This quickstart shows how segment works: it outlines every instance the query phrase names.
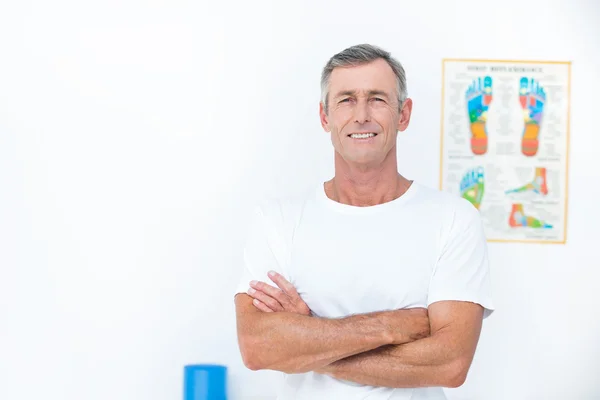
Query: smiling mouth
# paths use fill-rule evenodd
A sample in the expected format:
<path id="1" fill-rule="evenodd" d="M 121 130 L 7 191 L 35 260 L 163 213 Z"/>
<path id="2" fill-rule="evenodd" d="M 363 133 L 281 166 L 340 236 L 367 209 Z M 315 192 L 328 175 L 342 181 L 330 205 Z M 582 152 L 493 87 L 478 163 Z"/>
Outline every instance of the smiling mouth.
<path id="1" fill-rule="evenodd" d="M 366 139 L 377 136 L 377 133 L 353 133 L 355 134 L 350 134 L 347 136 L 356 139 Z"/>

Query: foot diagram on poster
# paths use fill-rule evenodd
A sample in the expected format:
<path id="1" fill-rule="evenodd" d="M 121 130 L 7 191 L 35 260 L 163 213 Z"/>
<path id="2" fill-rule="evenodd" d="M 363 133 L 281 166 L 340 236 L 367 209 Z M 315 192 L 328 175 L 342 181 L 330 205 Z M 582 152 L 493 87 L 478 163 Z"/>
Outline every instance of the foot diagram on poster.
<path id="1" fill-rule="evenodd" d="M 570 62 L 542 62 L 483 60 L 462 60 L 450 59 L 443 61 L 441 164 L 440 188 L 463 197 L 481 212 L 488 241 L 566 243 L 568 175 Z"/>

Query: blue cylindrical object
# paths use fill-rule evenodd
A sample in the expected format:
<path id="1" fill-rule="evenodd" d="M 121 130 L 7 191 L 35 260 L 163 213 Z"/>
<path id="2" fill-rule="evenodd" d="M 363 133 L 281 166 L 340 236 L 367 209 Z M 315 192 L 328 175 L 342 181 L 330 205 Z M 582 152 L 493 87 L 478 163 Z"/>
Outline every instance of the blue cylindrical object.
<path id="1" fill-rule="evenodd" d="M 184 400 L 227 400 L 227 369 L 225 366 L 208 364 L 204 365 L 188 365 L 184 367 Z"/>

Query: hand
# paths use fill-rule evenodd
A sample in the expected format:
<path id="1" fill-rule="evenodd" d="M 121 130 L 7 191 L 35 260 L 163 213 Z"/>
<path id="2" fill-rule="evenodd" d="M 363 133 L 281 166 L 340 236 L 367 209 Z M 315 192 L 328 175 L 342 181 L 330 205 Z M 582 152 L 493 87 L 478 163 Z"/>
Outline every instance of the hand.
<path id="1" fill-rule="evenodd" d="M 253 304 L 260 310 L 264 312 L 279 312 L 284 311 L 304 315 L 311 315 L 311 311 L 307 305 L 298 294 L 294 286 L 281 275 L 271 270 L 268 274 L 269 278 L 279 287 L 276 288 L 263 282 L 254 281 L 250 282 L 251 289 L 247 293 L 254 299 Z"/>
<path id="2" fill-rule="evenodd" d="M 393 337 L 393 344 L 401 344 L 410 342 L 430 336 L 430 324 L 428 316 L 428 310 L 425 308 L 412 308 L 410 309 L 403 309 L 397 310 L 391 313 L 385 314 L 384 319 L 384 323 Z"/>

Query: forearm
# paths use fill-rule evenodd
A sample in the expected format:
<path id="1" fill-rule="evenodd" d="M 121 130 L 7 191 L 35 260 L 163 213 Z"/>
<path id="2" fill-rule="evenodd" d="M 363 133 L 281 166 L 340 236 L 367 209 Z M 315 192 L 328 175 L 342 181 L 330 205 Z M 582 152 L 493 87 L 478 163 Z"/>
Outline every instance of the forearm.
<path id="1" fill-rule="evenodd" d="M 452 387 L 460 386 L 464 380 L 471 361 L 462 350 L 451 343 L 451 336 L 439 331 L 436 335 L 405 344 L 397 345 L 390 345 L 340 360 L 316 372 L 324 373 L 340 379 L 347 380 L 362 384 L 377 386 L 405 388 L 437 386 Z"/>
<path id="2" fill-rule="evenodd" d="M 325 319 L 283 312 L 276 313 L 259 313 L 252 318 L 252 323 L 238 323 L 238 334 L 242 355 L 247 366 L 252 369 L 270 369 L 293 373 L 299 373 L 321 368 L 338 360 L 374 349 L 392 342 L 392 338 L 382 321 L 381 313 L 358 315 L 340 319 Z"/>

